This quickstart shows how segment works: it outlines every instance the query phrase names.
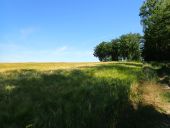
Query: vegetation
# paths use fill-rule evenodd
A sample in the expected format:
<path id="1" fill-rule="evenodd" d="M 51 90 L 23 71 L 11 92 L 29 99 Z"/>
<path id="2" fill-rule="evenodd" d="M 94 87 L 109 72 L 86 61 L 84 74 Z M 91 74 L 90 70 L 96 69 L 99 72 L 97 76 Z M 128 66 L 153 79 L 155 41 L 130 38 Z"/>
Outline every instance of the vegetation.
<path id="1" fill-rule="evenodd" d="M 120 38 L 118 39 L 114 39 L 110 42 L 103 42 L 96 46 L 94 50 L 94 56 L 99 58 L 100 61 L 112 61 L 121 59 L 125 60 L 136 61 L 142 60 L 149 61 L 169 61 L 170 59 L 170 1 L 168 0 L 146 0 L 143 4 L 140 9 L 141 24 L 143 25 L 144 36 L 143 37 L 138 34 L 132 34 L 132 33 L 120 36 Z"/>
<path id="2" fill-rule="evenodd" d="M 149 105 L 140 104 L 143 102 L 139 89 L 134 89 L 139 87 L 140 83 L 144 81 L 152 81 L 154 76 L 156 77 L 154 70 L 159 70 L 156 68 L 150 69 L 150 66 L 143 68 L 141 63 L 128 62 L 128 63 L 114 62 L 110 63 L 59 63 L 62 65 L 59 70 L 54 67 L 60 64 L 54 63 L 22 64 L 0 64 L 0 68 L 6 66 L 6 70 L 0 69 L 1 73 L 0 74 L 0 128 L 49 128 L 63 128 L 67 127 L 72 128 L 120 128 L 134 128 L 138 126 L 142 128 L 150 126 L 156 128 L 154 123 L 150 123 L 146 120 L 142 120 L 146 123 L 142 124 L 141 119 L 147 116 L 154 116 L 153 121 L 159 121 L 166 116 L 162 114 L 157 110 Z M 16 70 L 16 66 L 23 65 Z M 53 64 L 54 69 L 50 68 Z M 140 117 L 142 113 L 142 117 Z"/>
<path id="3" fill-rule="evenodd" d="M 97 46 L 96 47 L 94 51 L 94 56 L 99 58 L 100 61 L 106 61 L 104 62 L 114 60 L 114 56 L 112 54 L 112 50 L 113 52 L 112 47 L 112 43 L 108 42 L 103 42 L 101 43 Z"/>
<path id="4" fill-rule="evenodd" d="M 164 94 L 163 95 L 165 100 L 167 100 L 167 102 L 170 102 L 170 92 L 164 92 Z"/>
<path id="5" fill-rule="evenodd" d="M 144 39 L 145 39 L 143 55 L 144 55 L 144 59 L 148 61 L 155 61 L 170 60 L 170 18 L 170 1 L 168 0 L 148 0 L 146 1 L 145 1 L 140 10 L 141 22 L 143 26 L 144 30 Z"/>
<path id="6" fill-rule="evenodd" d="M 144 64 L 135 62 L 79 63 L 30 63 L 0 64 L 0 128 L 137 128 L 170 128 L 170 93 L 169 89 L 170 85 L 170 64 L 167 63 L 170 59 L 170 4 L 169 0 L 146 0 L 143 4 L 140 10 L 141 22 L 144 29 L 144 37 L 136 33 L 131 33 L 120 36 L 118 39 L 114 39 L 109 42 L 103 42 L 96 46 L 94 50 L 94 56 L 99 58 L 100 61 L 115 61 L 119 60 L 138 61 L 144 60 L 149 61 L 154 61 L 149 63 Z M 166 63 L 159 63 L 155 61 L 167 61 Z"/>
<path id="7" fill-rule="evenodd" d="M 94 50 L 94 56 L 99 58 L 100 61 L 113 61 L 121 59 L 132 61 L 136 60 L 137 61 L 141 60 L 140 42 L 142 37 L 140 36 L 142 35 L 134 33 L 136 34 L 128 33 L 130 34 L 123 35 L 118 39 L 114 39 L 110 42 L 103 42 L 96 46 Z"/>
<path id="8" fill-rule="evenodd" d="M 2 72 L 0 75 L 0 83 L 1 87 L 0 96 L 0 128 L 22 128 L 26 127 L 47 128 L 62 128 L 66 127 L 73 128 L 88 128 L 106 128 L 115 126 L 123 109 L 127 107 L 129 101 L 130 83 L 137 80 L 137 78 L 135 75 L 139 73 L 141 67 L 135 66 L 131 67 L 127 65 L 108 64 L 106 65 L 104 64 L 99 66 L 79 69 L 75 69 L 43 71 L 39 71 L 32 69 L 26 69 Z M 127 75 L 131 72 L 131 75 Z"/>

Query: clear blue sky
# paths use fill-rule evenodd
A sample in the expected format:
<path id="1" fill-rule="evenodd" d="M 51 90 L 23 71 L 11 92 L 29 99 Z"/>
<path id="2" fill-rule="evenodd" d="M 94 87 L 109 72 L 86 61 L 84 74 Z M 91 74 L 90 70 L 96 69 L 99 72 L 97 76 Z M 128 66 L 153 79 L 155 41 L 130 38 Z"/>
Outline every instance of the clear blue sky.
<path id="1" fill-rule="evenodd" d="M 109 41 L 114 38 L 118 37 L 122 34 L 125 34 L 131 32 L 135 32 L 142 33 L 142 28 L 140 24 L 139 9 L 143 2 L 143 0 L 0 0 L 0 62 L 59 62 L 98 61 L 98 59 L 93 56 L 93 50 L 95 46 L 99 43 L 103 41 Z"/>

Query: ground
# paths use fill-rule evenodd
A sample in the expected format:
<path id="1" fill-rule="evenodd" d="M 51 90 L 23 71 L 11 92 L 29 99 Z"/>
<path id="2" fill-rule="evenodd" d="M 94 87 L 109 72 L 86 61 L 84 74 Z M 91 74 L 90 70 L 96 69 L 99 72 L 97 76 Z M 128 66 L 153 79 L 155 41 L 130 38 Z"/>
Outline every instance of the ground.
<path id="1" fill-rule="evenodd" d="M 169 75 L 169 64 L 165 63 L 152 63 L 146 64 L 135 62 L 105 62 L 101 63 L 96 63 L 9 63 L 0 63 L 0 128 L 34 128 L 32 127 L 41 128 L 66 128 L 64 127 L 73 128 L 137 128 L 145 128 L 149 127 L 156 128 L 170 128 L 170 104 Z"/>

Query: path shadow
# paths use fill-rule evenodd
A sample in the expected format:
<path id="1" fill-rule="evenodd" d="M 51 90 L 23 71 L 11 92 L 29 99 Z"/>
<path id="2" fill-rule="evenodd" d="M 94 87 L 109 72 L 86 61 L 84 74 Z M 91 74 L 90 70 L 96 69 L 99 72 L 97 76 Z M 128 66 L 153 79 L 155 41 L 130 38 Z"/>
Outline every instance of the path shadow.
<path id="1" fill-rule="evenodd" d="M 165 114 L 157 111 L 153 106 L 149 105 L 145 105 L 139 104 L 137 108 L 138 109 L 133 109 L 133 107 L 129 107 L 124 113 L 125 113 L 122 117 L 118 123 L 116 127 L 119 128 L 170 128 L 170 115 Z"/>

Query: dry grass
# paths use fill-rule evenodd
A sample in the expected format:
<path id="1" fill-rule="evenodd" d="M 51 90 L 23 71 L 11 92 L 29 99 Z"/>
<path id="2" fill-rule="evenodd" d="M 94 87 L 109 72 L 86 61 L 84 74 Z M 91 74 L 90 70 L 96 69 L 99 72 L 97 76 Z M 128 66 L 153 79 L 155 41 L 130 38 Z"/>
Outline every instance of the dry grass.
<path id="1" fill-rule="evenodd" d="M 166 92 L 165 91 L 161 85 L 154 83 L 146 83 L 144 84 L 143 84 L 141 88 L 142 92 L 142 99 L 143 103 L 147 105 L 151 105 L 158 109 L 159 111 L 164 112 L 167 114 L 170 114 L 170 103 L 166 102 L 162 97 L 162 94 Z"/>

